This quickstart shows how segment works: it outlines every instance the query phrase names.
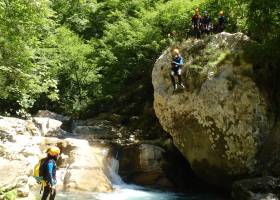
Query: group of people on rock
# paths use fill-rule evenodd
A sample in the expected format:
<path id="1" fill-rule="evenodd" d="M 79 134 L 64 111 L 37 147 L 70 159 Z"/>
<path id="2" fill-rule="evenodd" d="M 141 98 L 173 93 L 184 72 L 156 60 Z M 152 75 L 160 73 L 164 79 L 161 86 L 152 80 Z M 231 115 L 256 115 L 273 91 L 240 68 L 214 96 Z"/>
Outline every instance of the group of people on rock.
<path id="1" fill-rule="evenodd" d="M 202 16 L 201 17 L 198 7 L 196 10 L 195 8 L 195 13 L 192 17 L 192 30 L 194 35 L 198 38 L 200 38 L 203 33 L 209 34 L 214 29 L 211 18 L 208 12 L 209 11 L 204 11 L 204 15 Z M 220 11 L 219 14 L 217 23 L 215 28 L 217 32 L 221 32 L 224 31 L 226 24 L 226 19 L 224 15 L 224 11 Z"/>
<path id="2" fill-rule="evenodd" d="M 202 34 L 210 34 L 214 29 L 210 15 L 209 15 L 208 11 L 204 11 L 204 15 L 202 16 L 201 17 L 198 7 L 196 10 L 195 8 L 195 13 L 192 17 L 192 30 L 194 35 L 198 38 L 200 38 Z M 171 81 L 175 92 L 177 90 L 178 86 L 184 89 L 185 87 L 182 81 L 182 68 L 184 63 L 183 58 L 180 53 L 178 48 L 174 48 L 172 52 L 171 72 L 170 73 Z M 219 33 L 224 31 L 227 22 L 223 11 L 220 11 L 219 14 L 216 26 L 215 27 L 215 31 Z M 176 76 L 178 79 L 178 85 L 176 82 Z M 173 37 L 176 34 L 172 32 Z M 170 37 L 170 33 L 168 36 Z"/>

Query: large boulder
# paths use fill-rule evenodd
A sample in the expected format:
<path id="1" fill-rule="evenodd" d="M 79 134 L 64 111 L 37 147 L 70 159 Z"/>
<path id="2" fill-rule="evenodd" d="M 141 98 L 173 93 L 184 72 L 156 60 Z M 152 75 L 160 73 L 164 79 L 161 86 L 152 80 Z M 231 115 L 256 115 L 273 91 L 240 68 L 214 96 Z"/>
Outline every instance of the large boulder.
<path id="1" fill-rule="evenodd" d="M 258 167 L 261 159 L 258 155 L 269 135 L 272 118 L 270 118 L 269 107 L 265 100 L 265 98 L 256 85 L 252 64 L 248 63 L 244 58 L 243 45 L 250 42 L 249 38 L 241 33 L 232 34 L 226 33 L 222 33 L 207 37 L 202 40 L 190 39 L 182 43 L 179 48 L 186 62 L 183 68 L 183 79 L 186 89 L 181 89 L 173 93 L 173 89 L 170 78 L 171 49 L 165 51 L 155 64 L 152 75 L 152 79 L 154 88 L 154 106 L 156 114 L 165 130 L 170 133 L 173 138 L 175 144 L 188 161 L 196 174 L 205 180 L 213 184 L 220 186 L 230 186 L 233 179 L 246 176 L 253 173 L 258 173 Z"/>
<path id="2" fill-rule="evenodd" d="M 33 119 L 33 123 L 38 127 L 42 136 L 54 136 L 61 135 L 63 132 L 61 128 L 62 122 L 54 119 L 43 117 L 34 117 Z"/>
<path id="3" fill-rule="evenodd" d="M 46 110 L 39 110 L 36 115 L 36 117 L 43 118 L 48 118 L 53 119 L 59 121 L 63 122 L 62 123 L 62 129 L 68 131 L 72 130 L 71 129 L 71 123 L 72 121 L 70 117 L 59 114 Z"/>
<path id="4" fill-rule="evenodd" d="M 37 127 L 33 124 L 31 120 L 24 120 L 16 118 L 10 117 L 4 117 L 0 116 L 0 141 L 4 142 L 5 141 L 13 141 L 15 136 L 18 135 L 25 135 L 29 136 L 34 135 L 38 135 L 39 133 L 39 131 Z"/>
<path id="5" fill-rule="evenodd" d="M 49 118 L 54 119 L 60 121 L 64 123 L 68 123 L 72 120 L 71 119 L 70 117 L 59 114 L 46 110 L 39 110 L 36 115 L 36 117 L 45 118 Z"/>

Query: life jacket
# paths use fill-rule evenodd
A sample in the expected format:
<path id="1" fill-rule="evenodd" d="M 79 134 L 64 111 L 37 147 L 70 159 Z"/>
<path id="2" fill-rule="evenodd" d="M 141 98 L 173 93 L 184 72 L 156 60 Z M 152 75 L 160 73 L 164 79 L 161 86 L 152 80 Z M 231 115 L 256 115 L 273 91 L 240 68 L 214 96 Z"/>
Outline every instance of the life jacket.
<path id="1" fill-rule="evenodd" d="M 38 163 L 36 164 L 34 168 L 34 172 L 33 175 L 35 179 L 36 179 L 38 183 L 43 183 L 41 184 L 46 185 L 50 178 L 48 172 L 48 164 L 49 162 L 53 162 L 54 163 L 54 167 L 52 176 L 55 178 L 56 174 L 56 165 L 55 161 L 50 158 L 46 157 L 47 158 L 40 159 Z"/>

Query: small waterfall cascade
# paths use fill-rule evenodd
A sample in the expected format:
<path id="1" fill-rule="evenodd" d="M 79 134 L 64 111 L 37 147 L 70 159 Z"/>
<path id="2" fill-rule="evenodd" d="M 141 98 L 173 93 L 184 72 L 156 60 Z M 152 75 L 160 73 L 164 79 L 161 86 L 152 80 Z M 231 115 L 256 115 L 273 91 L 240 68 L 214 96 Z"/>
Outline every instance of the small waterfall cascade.
<path id="1" fill-rule="evenodd" d="M 113 185 L 126 185 L 118 173 L 119 169 L 119 162 L 116 158 L 112 157 L 111 157 L 108 164 L 108 176 L 110 177 L 108 177 L 111 181 Z"/>

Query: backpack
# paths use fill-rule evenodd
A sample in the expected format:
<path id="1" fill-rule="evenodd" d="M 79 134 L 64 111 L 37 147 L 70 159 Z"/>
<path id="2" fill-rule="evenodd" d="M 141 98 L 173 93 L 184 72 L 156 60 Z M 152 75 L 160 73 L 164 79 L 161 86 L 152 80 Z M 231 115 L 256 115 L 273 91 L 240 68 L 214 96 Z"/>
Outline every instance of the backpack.
<path id="1" fill-rule="evenodd" d="M 44 159 L 40 159 L 38 163 L 34 166 L 34 171 L 33 175 L 36 180 L 38 183 L 42 183 L 45 182 L 47 174 L 47 166 L 46 168 L 47 161 L 48 159 L 46 158 L 42 158 Z"/>

